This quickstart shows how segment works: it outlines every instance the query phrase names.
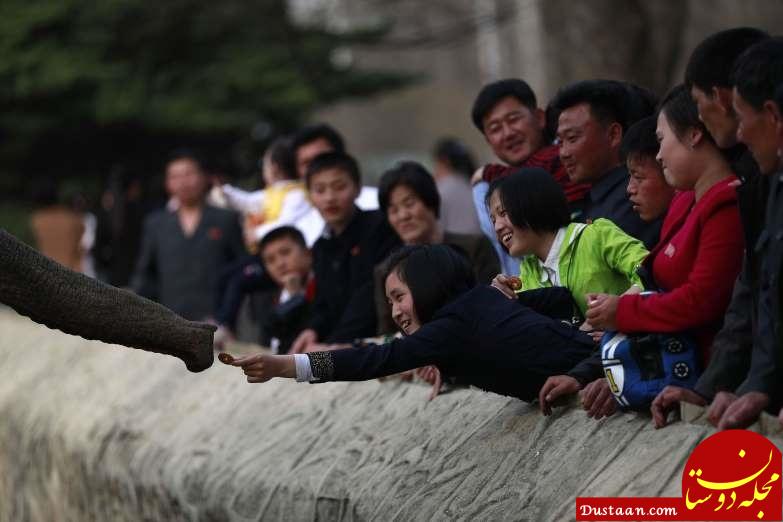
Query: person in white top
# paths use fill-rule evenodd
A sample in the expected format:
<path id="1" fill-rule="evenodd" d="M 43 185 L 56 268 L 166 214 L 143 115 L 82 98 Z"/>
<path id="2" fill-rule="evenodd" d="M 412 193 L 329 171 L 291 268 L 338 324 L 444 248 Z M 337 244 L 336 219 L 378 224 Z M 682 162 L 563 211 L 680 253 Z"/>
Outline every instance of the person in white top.
<path id="1" fill-rule="evenodd" d="M 270 145 L 264 159 L 264 172 L 267 173 L 267 157 L 276 169 L 285 163 L 288 176 L 277 181 L 282 188 L 285 181 L 289 186 L 297 183 L 300 188 L 311 161 L 320 154 L 334 151 L 345 152 L 344 140 L 334 128 L 326 124 L 316 124 L 303 127 L 295 133 L 288 146 L 290 155 L 287 161 L 283 159 L 283 153 L 279 155 L 272 150 L 275 144 Z M 298 190 L 288 192 L 278 218 L 272 223 L 263 223 L 255 228 L 254 242 L 258 241 L 270 230 L 282 225 L 291 224 L 300 230 L 304 236 L 308 247 L 312 246 L 321 235 L 324 229 L 324 221 L 318 212 L 311 204 L 303 188 L 301 194 Z M 226 201 L 227 206 L 243 212 L 264 205 L 265 191 L 248 192 L 229 185 L 224 185 L 216 197 Z M 378 192 L 376 187 L 362 186 L 359 195 L 355 201 L 358 207 L 363 210 L 378 210 Z M 264 173 L 266 185 L 271 186 Z"/>
<path id="2" fill-rule="evenodd" d="M 239 211 L 244 215 L 245 240 L 249 248 L 253 247 L 271 230 L 283 225 L 294 224 L 312 209 L 304 187 L 298 178 L 290 139 L 280 138 L 270 144 L 262 158 L 262 175 L 265 185 L 265 189 L 249 192 L 224 183 L 219 189 L 220 195 L 229 208 Z"/>

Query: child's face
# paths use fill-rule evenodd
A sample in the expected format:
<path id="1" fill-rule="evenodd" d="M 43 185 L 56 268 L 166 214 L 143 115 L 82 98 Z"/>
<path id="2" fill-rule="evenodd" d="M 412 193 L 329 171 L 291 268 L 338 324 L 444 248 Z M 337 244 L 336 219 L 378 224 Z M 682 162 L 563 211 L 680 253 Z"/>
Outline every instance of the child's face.
<path id="1" fill-rule="evenodd" d="M 660 166 L 652 157 L 630 156 L 627 160 L 627 166 L 629 173 L 629 179 L 627 187 L 627 194 L 633 205 L 633 210 L 638 213 L 641 219 L 646 222 L 654 221 L 666 213 L 674 193 L 674 189 L 666 183 Z"/>
<path id="2" fill-rule="evenodd" d="M 410 335 L 419 329 L 421 325 L 417 316 L 411 292 L 408 286 L 399 277 L 395 269 L 387 277 L 385 284 L 386 296 L 392 310 L 392 318 L 404 335 Z"/>
<path id="3" fill-rule="evenodd" d="M 283 237 L 266 244 L 261 253 L 262 261 L 272 280 L 280 287 L 286 287 L 291 278 L 298 278 L 302 280 L 307 276 L 311 268 L 311 256 L 309 251 L 291 238 Z"/>
<path id="4" fill-rule="evenodd" d="M 339 233 L 345 228 L 353 215 L 354 209 L 354 201 L 358 195 L 359 189 L 352 179 L 349 174 L 339 169 L 326 169 L 315 174 L 310 178 L 309 191 L 310 199 L 328 226 Z"/>

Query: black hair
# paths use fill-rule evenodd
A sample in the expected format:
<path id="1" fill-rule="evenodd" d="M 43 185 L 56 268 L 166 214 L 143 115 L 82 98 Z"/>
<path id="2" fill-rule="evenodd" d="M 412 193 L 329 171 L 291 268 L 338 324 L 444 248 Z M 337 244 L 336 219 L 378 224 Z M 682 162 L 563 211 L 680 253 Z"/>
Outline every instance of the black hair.
<path id="1" fill-rule="evenodd" d="M 476 282 L 472 268 L 465 256 L 450 246 L 443 244 L 435 245 L 416 245 L 404 246 L 391 253 L 382 266 L 383 282 L 394 271 L 410 290 L 416 315 L 422 324 L 430 321 L 439 309 L 475 286 Z"/>
<path id="2" fill-rule="evenodd" d="M 36 183 L 32 191 L 32 199 L 35 205 L 42 208 L 58 204 L 60 201 L 58 184 L 53 179 L 43 179 Z"/>
<path id="3" fill-rule="evenodd" d="M 490 184 L 485 200 L 487 206 L 493 193 L 497 190 L 501 202 L 510 220 L 515 226 L 530 229 L 536 233 L 547 232 L 553 232 L 569 224 L 571 220 L 567 199 L 562 188 L 547 171 L 540 168 L 522 168 L 508 176 L 496 179 Z"/>
<path id="4" fill-rule="evenodd" d="M 504 79 L 486 85 L 481 89 L 474 102 L 471 112 L 471 117 L 474 124 L 479 131 L 484 132 L 483 125 L 483 120 L 490 111 L 503 99 L 509 97 L 514 97 L 523 105 L 532 111 L 537 108 L 537 102 L 535 94 L 527 82 L 520 79 Z"/>
<path id="5" fill-rule="evenodd" d="M 291 147 L 295 155 L 300 147 L 320 139 L 326 140 L 332 147 L 334 151 L 341 152 L 345 152 L 345 147 L 343 138 L 336 129 L 329 125 L 324 123 L 320 123 L 303 127 L 294 134 Z"/>
<path id="6" fill-rule="evenodd" d="M 411 189 L 427 208 L 433 211 L 436 217 L 439 217 L 441 199 L 432 175 L 421 164 L 411 161 L 404 161 L 384 173 L 379 181 L 378 190 L 379 207 L 385 215 L 388 210 L 389 201 L 392 191 L 399 186 L 405 186 Z"/>
<path id="7" fill-rule="evenodd" d="M 697 45 L 690 57 L 686 68 L 684 82 L 689 92 L 695 86 L 710 97 L 713 86 L 727 88 L 731 87 L 731 75 L 732 67 L 736 60 L 746 49 L 763 40 L 770 37 L 767 33 L 759 29 L 747 27 L 741 27 L 720 31 L 710 36 Z"/>
<path id="8" fill-rule="evenodd" d="M 357 163 L 355 159 L 347 153 L 336 151 L 331 151 L 317 155 L 309 165 L 306 172 L 305 181 L 307 187 L 310 187 L 311 180 L 314 175 L 324 170 L 333 169 L 337 169 L 347 173 L 353 182 L 357 187 L 361 187 L 361 174 Z"/>
<path id="9" fill-rule="evenodd" d="M 700 119 L 697 106 L 684 84 L 680 84 L 672 88 L 662 101 L 659 108 L 659 112 L 663 113 L 669 125 L 680 142 L 684 142 L 686 133 L 691 129 L 700 129 L 705 138 L 714 144 L 714 139 Z"/>
<path id="10" fill-rule="evenodd" d="M 758 111 L 762 109 L 764 103 L 774 98 L 777 87 L 783 83 L 783 38 L 777 37 L 767 39 L 754 45 L 746 50 L 737 60 L 732 71 L 732 83 L 744 100 Z"/>
<path id="11" fill-rule="evenodd" d="M 659 150 L 659 143 L 656 135 L 657 117 L 653 116 L 649 116 L 644 118 L 632 125 L 624 135 L 620 149 L 621 162 L 625 162 L 630 158 L 634 159 L 649 158 L 656 162 L 656 157 Z"/>
<path id="12" fill-rule="evenodd" d="M 607 126 L 615 122 L 619 124 L 624 132 L 636 121 L 653 113 L 655 106 L 655 96 L 648 90 L 633 84 L 613 80 L 596 79 L 577 82 L 566 86 L 559 90 L 548 109 L 548 120 L 551 124 L 557 121 L 561 112 L 575 106 L 583 103 L 589 106 L 591 114 L 602 124 Z"/>
<path id="13" fill-rule="evenodd" d="M 201 173 L 206 174 L 208 173 L 208 165 L 203 155 L 194 149 L 188 148 L 179 148 L 170 152 L 167 157 L 166 166 L 167 166 L 176 161 L 185 160 L 189 160 L 195 163 Z"/>
<path id="14" fill-rule="evenodd" d="M 623 82 L 627 95 L 625 102 L 625 120 L 623 130 L 625 132 L 632 126 L 639 121 L 645 118 L 655 115 L 658 102 L 658 98 L 653 92 L 648 89 L 628 82 Z"/>
<path id="15" fill-rule="evenodd" d="M 455 138 L 441 138 L 435 145 L 433 151 L 433 156 L 437 159 L 446 163 L 454 171 L 463 175 L 468 178 L 472 176 L 476 169 L 476 164 L 470 152 L 465 145 Z"/>
<path id="16" fill-rule="evenodd" d="M 285 179 L 294 180 L 298 179 L 295 159 L 291 145 L 292 141 L 291 137 L 280 137 L 271 142 L 267 148 L 264 154 L 269 156 L 269 160 L 280 170 Z"/>
<path id="17" fill-rule="evenodd" d="M 263 236 L 261 240 L 258 243 L 258 252 L 262 253 L 269 244 L 280 239 L 290 239 L 300 246 L 304 249 L 307 249 L 306 241 L 301 231 L 295 227 L 289 225 L 285 225 L 273 229 Z"/>

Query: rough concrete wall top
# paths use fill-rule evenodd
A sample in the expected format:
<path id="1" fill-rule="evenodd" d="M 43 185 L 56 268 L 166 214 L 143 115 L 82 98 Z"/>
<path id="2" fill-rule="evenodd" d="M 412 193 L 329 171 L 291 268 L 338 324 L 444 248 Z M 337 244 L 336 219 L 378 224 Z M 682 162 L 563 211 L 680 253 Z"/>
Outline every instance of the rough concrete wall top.
<path id="1" fill-rule="evenodd" d="M 103 345 L 49 330 L 9 312 L 0 312 L 0 374 L 0 470 L 0 520 L 412 520 L 573 520 L 575 496 L 679 496 L 681 470 L 690 451 L 710 430 L 703 425 L 679 423 L 665 430 L 654 430 L 648 419 L 627 413 L 596 423 L 576 409 L 562 409 L 546 419 L 524 402 L 474 390 L 458 390 L 426 403 L 426 387 L 390 381 L 309 385 L 278 380 L 262 385 L 248 385 L 236 369 L 218 365 L 201 374 L 188 374 L 181 362 L 162 356 Z"/>

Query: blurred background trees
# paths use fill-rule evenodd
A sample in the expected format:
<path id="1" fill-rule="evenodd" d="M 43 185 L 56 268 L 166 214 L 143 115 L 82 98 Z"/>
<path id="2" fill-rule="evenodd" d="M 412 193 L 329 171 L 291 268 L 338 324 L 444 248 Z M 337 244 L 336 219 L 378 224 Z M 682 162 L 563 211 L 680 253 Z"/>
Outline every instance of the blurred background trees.
<path id="1" fill-rule="evenodd" d="M 4 0 L 0 28 L 0 192 L 5 200 L 28 196 L 33 185 L 42 180 L 79 180 L 80 187 L 98 189 L 110 171 L 124 170 L 143 176 L 159 173 L 167 151 L 185 144 L 198 147 L 215 160 L 214 168 L 221 172 L 246 174 L 254 170 L 260 149 L 273 132 L 291 130 L 314 108 L 347 97 L 364 96 L 406 84 L 412 75 L 357 69 L 341 53 L 346 45 L 371 45 L 383 35 L 384 27 L 341 31 L 292 24 L 284 0 L 202 2 L 198 0 L 108 0 L 100 3 L 81 0 Z"/>

